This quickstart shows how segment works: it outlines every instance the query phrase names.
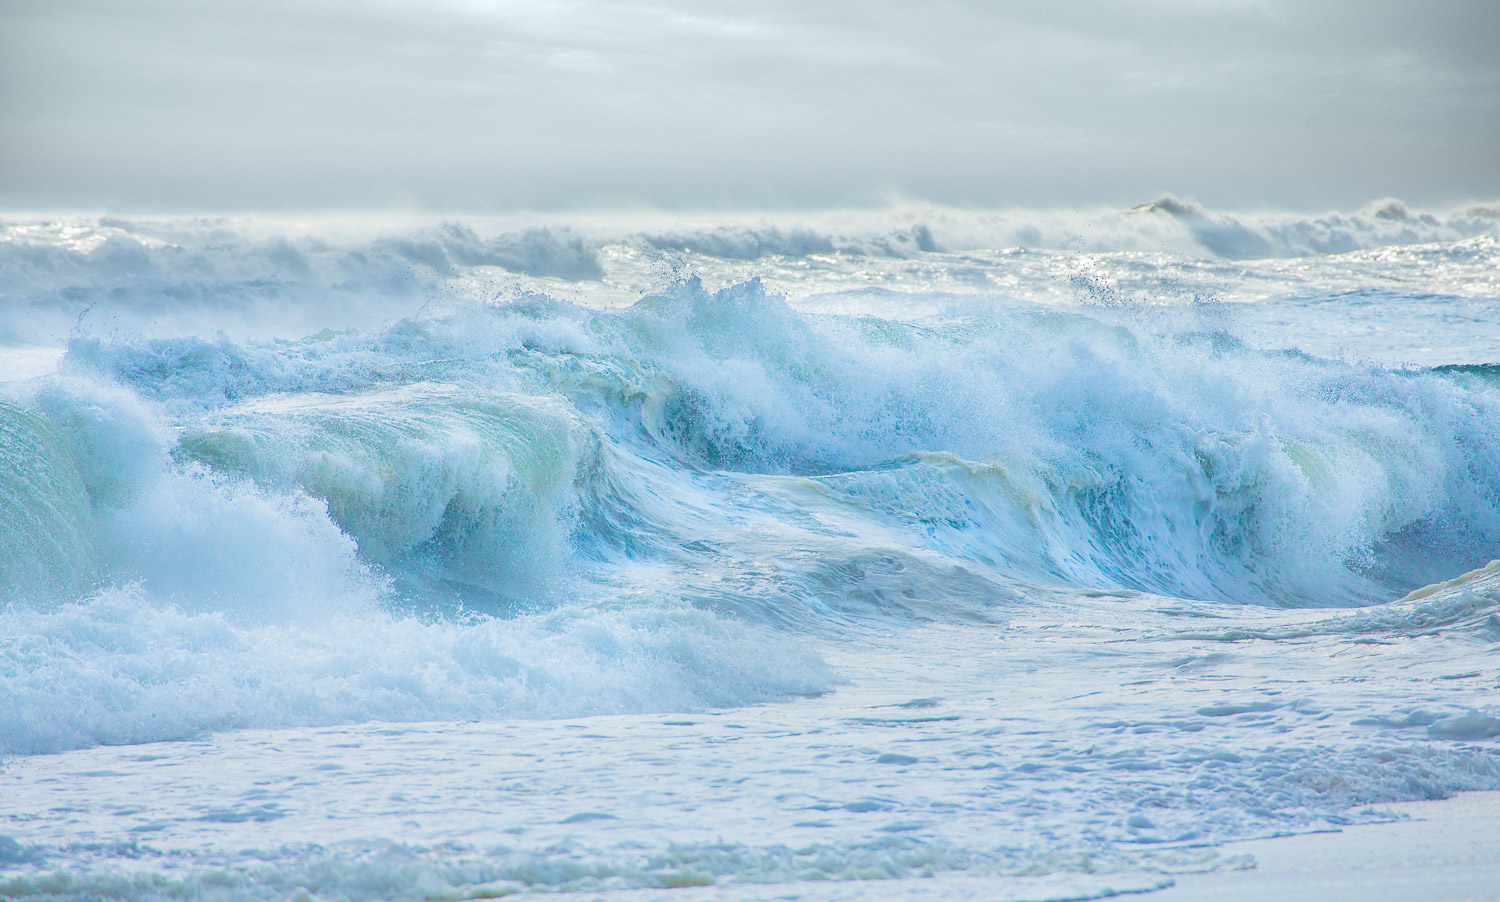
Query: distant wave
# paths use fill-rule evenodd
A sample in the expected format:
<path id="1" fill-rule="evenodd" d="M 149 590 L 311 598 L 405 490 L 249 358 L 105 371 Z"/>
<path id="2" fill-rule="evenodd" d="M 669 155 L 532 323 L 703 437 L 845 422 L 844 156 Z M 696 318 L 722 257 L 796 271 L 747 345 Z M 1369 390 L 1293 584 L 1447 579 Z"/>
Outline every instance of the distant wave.
<path id="1" fill-rule="evenodd" d="M 861 260 L 932 264 L 923 288 L 987 284 L 982 271 L 1019 253 L 1151 253 L 1210 260 L 1270 259 L 1367 251 L 1390 246 L 1500 239 L 1500 205 L 1477 205 L 1446 212 L 1414 212 L 1397 201 L 1383 201 L 1357 213 L 1318 215 L 1220 213 L 1174 197 L 1122 211 L 969 211 L 940 208 L 792 215 L 704 223 L 663 217 L 579 218 L 555 223 L 513 220 L 431 221 L 394 219 L 375 226 L 351 218 L 320 227 L 269 218 L 135 218 L 78 216 L 0 221 L 0 344 L 57 341 L 74 328 L 145 330 L 203 334 L 220 329 L 243 335 L 301 335 L 324 328 L 370 327 L 452 299 L 457 282 L 467 285 L 465 297 L 532 290 L 573 299 L 593 296 L 621 304 L 646 289 L 692 273 L 737 282 L 756 274 L 795 280 L 806 274 L 808 260 L 828 274 L 859 272 Z M 879 285 L 899 274 L 884 262 Z"/>
<path id="2" fill-rule="evenodd" d="M 820 224 L 720 226 L 701 230 L 646 234 L 645 240 L 654 247 L 734 260 L 835 254 L 908 258 L 933 253 L 1011 248 L 1100 253 L 1131 251 L 1165 252 L 1237 260 L 1346 253 L 1394 245 L 1420 244 L 1500 235 L 1500 205 L 1474 205 L 1441 213 L 1413 211 L 1397 200 L 1382 200 L 1359 212 L 1311 216 L 1294 214 L 1242 214 L 1210 210 L 1192 201 L 1168 196 L 1124 211 L 966 211 L 935 209 L 892 214 L 884 222 L 874 213 Z"/>
<path id="3" fill-rule="evenodd" d="M 773 256 L 802 257 L 820 254 L 836 254 L 899 257 L 911 257 L 940 250 L 929 227 L 923 223 L 904 229 L 897 228 L 885 233 L 839 235 L 796 227 L 785 229 L 775 226 L 720 227 L 690 231 L 644 234 L 638 239 L 657 249 L 689 252 L 705 256 L 731 260 L 756 260 Z"/>
<path id="4" fill-rule="evenodd" d="M 1380 201 L 1360 213 L 1309 217 L 1268 215 L 1248 216 L 1211 211 L 1195 203 L 1168 196 L 1128 211 L 1125 215 L 1151 219 L 1168 218 L 1187 230 L 1194 242 L 1213 255 L 1229 259 L 1305 256 L 1346 253 L 1386 246 L 1450 241 L 1482 235 L 1496 235 L 1500 227 L 1500 205 L 1474 205 L 1444 214 L 1413 211 L 1396 199 Z"/>
<path id="5" fill-rule="evenodd" d="M 377 236 L 332 240 L 319 234 L 297 236 L 267 222 L 137 221 L 105 217 L 0 226 L 0 343 L 54 339 L 76 325 L 139 328 L 173 322 L 183 331 L 212 331 L 214 326 L 258 330 L 260 322 L 280 335 L 357 322 L 377 322 L 416 311 L 444 280 L 485 267 L 563 282 L 600 279 L 603 274 L 596 245 L 564 229 L 533 228 L 480 239 L 469 227 L 454 223 L 395 229 Z"/>

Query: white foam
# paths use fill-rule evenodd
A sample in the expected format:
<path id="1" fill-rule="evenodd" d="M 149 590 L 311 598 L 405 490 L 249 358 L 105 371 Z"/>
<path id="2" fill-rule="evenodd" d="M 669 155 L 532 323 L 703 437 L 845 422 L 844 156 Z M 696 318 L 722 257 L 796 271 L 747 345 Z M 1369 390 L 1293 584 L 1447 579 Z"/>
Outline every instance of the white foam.
<path id="1" fill-rule="evenodd" d="M 1492 212 L 1429 215 L 1386 204 L 1348 217 L 1241 217 L 1173 200 L 1100 218 L 923 211 L 772 221 L 476 224 L 97 221 L 6 231 L 3 342 L 68 340 L 66 358 L 5 381 L 0 409 L 0 542 L 7 604 L 0 614 L 0 773 L 15 840 L 0 839 L 0 894 L 285 897 L 301 891 L 350 898 L 566 890 L 756 895 L 763 880 L 818 898 L 1081 894 L 1161 886 L 1177 869 L 1223 865 L 1197 844 L 1381 818 L 1371 804 L 1500 785 L 1489 648 L 1500 631 L 1493 569 L 1470 572 L 1500 548 L 1500 447 Z M 1228 257 L 1347 250 L 1344 254 L 1228 262 Z M 1005 241 L 1075 248 L 1054 252 L 996 247 Z"/>
<path id="2" fill-rule="evenodd" d="M 825 691 L 834 681 L 831 672 L 805 644 L 693 610 L 640 599 L 616 611 L 574 606 L 505 620 L 481 618 L 452 622 L 373 611 L 317 612 L 325 601 L 313 594 L 293 594 L 280 618 L 248 622 L 235 611 L 199 613 L 147 596 L 139 587 L 106 591 L 88 600 L 49 610 L 11 609 L 0 613 L 0 633 L 9 637 L 0 676 L 0 752 L 15 754 L 198 737 L 215 730 L 378 721 L 572 716 L 630 711 L 692 711 Z M 314 613 L 295 610 L 299 600 Z"/>

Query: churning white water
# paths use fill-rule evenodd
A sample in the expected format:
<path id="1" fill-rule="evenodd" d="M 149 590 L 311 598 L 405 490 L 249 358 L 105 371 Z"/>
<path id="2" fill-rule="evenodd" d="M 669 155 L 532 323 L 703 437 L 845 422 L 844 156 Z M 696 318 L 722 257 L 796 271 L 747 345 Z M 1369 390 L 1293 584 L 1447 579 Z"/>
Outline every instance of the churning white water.
<path id="1" fill-rule="evenodd" d="M 1500 383 L 1500 209 L 1415 213 L 1394 202 L 1330 217 L 1232 216 L 1170 198 L 1122 214 L 920 211 L 767 221 L 392 222 L 74 218 L 0 224 L 0 896 L 30 898 L 431 899 L 561 890 L 678 898 L 1082 898 L 1170 885 L 1174 872 L 1243 866 L 1220 842 L 1380 819 L 1382 803 L 1500 787 L 1500 664 Z"/>

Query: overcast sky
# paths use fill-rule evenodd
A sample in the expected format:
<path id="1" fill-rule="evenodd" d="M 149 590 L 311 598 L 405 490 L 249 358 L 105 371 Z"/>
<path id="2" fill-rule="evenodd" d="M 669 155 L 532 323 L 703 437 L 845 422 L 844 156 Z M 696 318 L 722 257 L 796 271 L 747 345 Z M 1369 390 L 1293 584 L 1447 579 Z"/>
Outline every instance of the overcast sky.
<path id="1" fill-rule="evenodd" d="M 1350 208 L 1385 195 L 1426 206 L 1500 197 L 1500 3 L 1495 0 L 1141 0 L 1133 3 L 838 0 L 602 2 L 587 0 L 0 0 L 0 208 L 164 211 L 365 208 L 469 212 L 647 207 L 690 210 L 823 208 L 921 201 L 964 206 L 1131 205 L 1170 192 L 1224 208 Z"/>

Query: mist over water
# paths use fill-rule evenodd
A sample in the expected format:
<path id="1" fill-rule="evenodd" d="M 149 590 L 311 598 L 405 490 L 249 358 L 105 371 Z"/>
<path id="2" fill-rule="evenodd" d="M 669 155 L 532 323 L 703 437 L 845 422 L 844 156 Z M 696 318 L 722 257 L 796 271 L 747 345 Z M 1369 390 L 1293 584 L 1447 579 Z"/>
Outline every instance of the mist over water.
<path id="1" fill-rule="evenodd" d="M 519 889 L 663 887 L 671 873 L 722 886 L 803 879 L 1089 873 L 1066 855 L 1095 854 L 1122 887 L 1148 888 L 1204 842 L 1338 824 L 1361 805 L 1497 785 L 1496 715 L 1473 674 L 1488 674 L 1499 594 L 1489 571 L 1403 597 L 1500 559 L 1500 206 L 1417 211 L 1393 200 L 1326 216 L 1226 213 L 1170 197 L 1126 211 L 962 211 L 940 208 L 755 217 L 322 218 L 9 217 L 0 230 L 0 755 L 130 755 L 114 746 L 212 738 L 251 775 L 260 735 L 320 750 L 285 767 L 406 767 L 405 735 L 474 761 L 493 753 L 486 730 L 551 749 L 579 717 L 621 734 L 619 752 L 590 764 L 611 776 L 574 790 L 561 752 L 517 776 L 579 801 L 503 837 L 477 814 L 446 832 L 337 833 L 328 852 L 301 811 L 355 804 L 370 825 L 409 809 L 433 817 L 458 794 L 386 802 L 347 786 L 254 796 L 146 819 L 131 813 L 131 765 L 119 758 L 118 829 L 159 837 L 147 856 L 191 855 L 205 829 L 231 849 L 255 849 L 232 825 L 285 819 L 282 852 L 220 862 L 230 897 L 271 897 L 294 885 L 328 898 L 385 898 L 349 872 L 403 874 L 396 897 L 493 885 Z M 620 794 L 663 747 L 661 714 L 735 718 L 751 767 L 793 761 L 733 804 L 765 809 L 773 824 L 660 808 L 627 825 Z M 0 894 L 90 897 L 119 863 L 59 822 L 1 849 Z M 1055 769 L 1056 807 L 1042 822 L 1011 823 L 1032 786 L 1021 759 Z M 840 743 L 856 798 L 823 798 L 819 742 Z M 192 892 L 199 878 L 163 868 L 114 895 Z M 1159 696 L 1098 683 L 1110 667 L 1165 686 Z M 1151 803 L 1109 788 L 1125 766 L 1155 785 Z M 1355 692 L 1331 650 L 1372 656 Z M 897 765 L 926 773 L 906 790 L 871 788 Z M 983 790 L 967 777 L 982 757 L 1011 776 Z M 816 864 L 757 835 L 821 842 Z M 214 769 L 183 750 L 184 788 Z M 564 823 L 577 870 L 552 868 Z M 940 825 L 924 814 L 937 798 L 957 813 Z M 346 732 L 367 745 L 358 755 L 328 744 Z M 644 865 L 629 843 L 674 850 Z M 704 750 L 740 734 L 705 726 Z M 897 721 L 930 745 L 888 739 Z M 1305 685 L 1271 690 L 1283 665 Z M 1002 836 L 1053 835 L 1050 849 Z M 1085 879 L 1055 893 L 1097 892 Z"/>

